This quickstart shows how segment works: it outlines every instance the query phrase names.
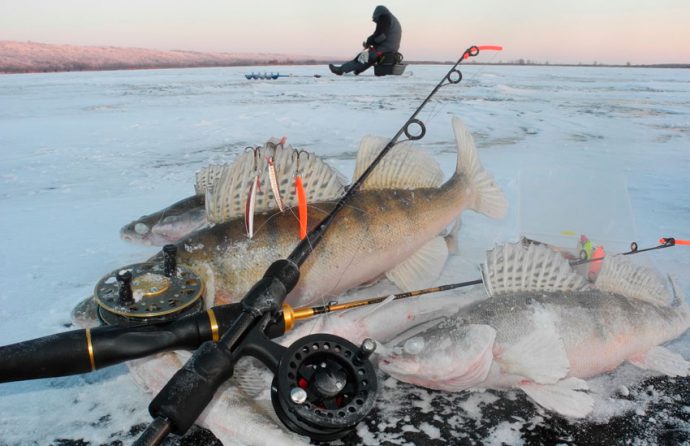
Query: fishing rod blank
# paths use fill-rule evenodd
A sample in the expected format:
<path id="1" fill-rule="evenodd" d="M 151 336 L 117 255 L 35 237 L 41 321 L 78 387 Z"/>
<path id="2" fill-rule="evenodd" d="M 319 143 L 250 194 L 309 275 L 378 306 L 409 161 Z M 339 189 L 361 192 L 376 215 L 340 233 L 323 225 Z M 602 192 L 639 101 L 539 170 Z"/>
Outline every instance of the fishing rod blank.
<path id="1" fill-rule="evenodd" d="M 207 340 L 217 341 L 222 333 L 227 330 L 241 311 L 241 305 L 236 303 L 214 307 L 205 312 L 182 317 L 170 322 L 145 324 L 136 326 L 120 326 L 114 325 L 64 332 L 14 344 L 0 347 L 0 356 L 3 360 L 0 369 L 0 382 L 6 382 L 64 376 L 89 372 L 126 361 L 162 352 L 182 349 L 193 350 Z M 391 296 L 381 296 L 341 303 L 333 302 L 323 306 L 293 308 L 285 303 L 282 308 L 282 314 L 266 326 L 265 335 L 271 339 L 281 336 L 292 329 L 296 321 L 302 321 L 318 315 L 381 303 Z M 395 294 L 392 300 L 397 300 L 450 290 L 482 283 L 481 279 L 456 283 Z M 641 249 L 633 241 L 630 251 L 618 255 L 629 255 L 684 244 L 671 237 L 661 238 L 659 246 Z M 584 263 L 576 260 L 573 265 Z M 600 258 L 587 261 L 604 260 Z"/>
<path id="2" fill-rule="evenodd" d="M 277 349 L 277 345 L 267 340 L 263 332 L 266 325 L 279 311 L 286 296 L 295 286 L 299 278 L 299 268 L 319 243 L 341 209 L 347 205 L 362 184 L 404 132 L 412 140 L 420 139 L 425 131 L 413 136 L 407 128 L 414 123 L 423 126 L 416 116 L 446 80 L 453 85 L 461 81 L 462 76 L 456 68 L 464 59 L 478 55 L 481 48 L 474 46 L 468 48 L 444 77 L 360 177 L 337 203 L 332 211 L 301 241 L 287 258 L 273 263 L 265 274 L 241 300 L 243 310 L 217 343 L 205 342 L 157 395 L 149 406 L 149 411 L 155 420 L 141 436 L 136 445 L 156 445 L 164 436 L 157 433 L 170 431 L 179 434 L 184 434 L 209 403 L 220 385 L 232 376 L 234 363 L 244 354 L 255 354 L 276 373 L 272 390 L 273 405 L 282 422 L 293 431 L 321 440 L 336 439 L 353 429 L 373 405 L 376 376 L 370 363 L 364 359 L 362 374 L 371 374 L 370 388 L 362 390 L 361 380 L 356 382 L 355 392 L 363 392 L 362 407 L 356 418 L 348 416 L 346 412 L 331 412 L 318 409 L 305 413 L 299 399 L 285 402 L 285 389 L 278 386 L 286 380 L 276 380 L 283 363 L 279 362 L 278 369 L 272 362 L 278 354 L 287 353 Z M 337 363 L 341 371 L 349 367 L 344 358 L 333 354 L 332 360 Z M 359 349 L 362 357 L 368 356 L 365 342 Z"/>

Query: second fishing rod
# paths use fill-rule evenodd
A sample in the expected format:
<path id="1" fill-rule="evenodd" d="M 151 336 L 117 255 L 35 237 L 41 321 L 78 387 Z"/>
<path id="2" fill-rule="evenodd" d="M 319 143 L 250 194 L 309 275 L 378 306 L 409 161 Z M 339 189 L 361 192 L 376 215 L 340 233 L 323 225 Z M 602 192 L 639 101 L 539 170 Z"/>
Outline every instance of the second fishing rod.
<path id="1" fill-rule="evenodd" d="M 221 333 L 227 330 L 241 311 L 241 305 L 237 303 L 213 307 L 205 311 L 181 317 L 168 322 L 148 323 L 133 325 L 117 324 L 71 331 L 0 347 L 0 356 L 3 360 L 0 370 L 0 382 L 5 382 L 63 376 L 89 372 L 123 362 L 162 352 L 182 349 L 193 350 L 206 341 L 219 341 Z M 266 326 L 265 335 L 272 339 L 289 332 L 297 323 L 319 315 L 382 303 L 387 300 L 398 300 L 481 284 L 481 278 L 476 280 L 447 284 L 408 292 L 343 302 L 334 301 L 322 306 L 294 308 L 287 304 L 283 305 L 280 313 Z M 634 241 L 629 251 L 617 254 L 626 256 L 681 245 L 690 245 L 690 241 L 667 237 L 659 239 L 660 245 L 640 249 Z M 603 260 L 603 258 L 571 260 L 572 266 Z"/>

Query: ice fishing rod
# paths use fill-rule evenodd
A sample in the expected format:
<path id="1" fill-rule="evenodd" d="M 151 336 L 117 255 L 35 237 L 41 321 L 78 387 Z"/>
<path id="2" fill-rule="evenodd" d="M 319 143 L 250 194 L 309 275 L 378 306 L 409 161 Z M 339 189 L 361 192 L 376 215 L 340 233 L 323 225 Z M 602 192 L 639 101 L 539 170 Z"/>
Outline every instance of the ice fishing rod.
<path id="1" fill-rule="evenodd" d="M 473 46 L 467 49 L 444 77 L 324 219 L 302 239 L 288 257 L 274 262 L 259 281 L 248 292 L 240 302 L 242 310 L 217 343 L 207 341 L 201 345 L 183 367 L 170 380 L 151 402 L 148 410 L 155 419 L 136 441 L 135 445 L 158 445 L 169 433 L 184 434 L 210 402 L 219 386 L 232 376 L 234 364 L 241 356 L 250 355 L 262 361 L 275 373 L 271 391 L 273 405 L 279 418 L 289 429 L 317 440 L 331 440 L 339 438 L 351 431 L 370 411 L 375 401 L 376 385 L 376 374 L 368 358 L 376 344 L 368 338 L 358 348 L 342 338 L 328 335 L 311 335 L 297 341 L 287 349 L 268 340 L 264 332 L 268 324 L 280 311 L 283 301 L 299 280 L 299 268 L 318 245 L 338 214 L 351 200 L 374 169 L 404 133 L 409 140 L 420 140 L 425 134 L 424 124 L 415 118 L 431 98 L 445 83 L 458 84 L 463 77 L 457 67 L 463 60 L 479 55 L 481 49 L 500 50 L 494 46 Z M 419 133 L 411 133 L 410 128 L 415 123 L 419 128 Z"/>
<path id="2" fill-rule="evenodd" d="M 335 301 L 323 306 L 307 307 L 292 310 L 289 306 L 284 306 L 283 313 L 287 313 L 286 320 L 293 318 L 299 320 L 310 318 L 317 315 L 357 308 L 381 303 L 387 300 L 398 300 L 413 297 L 465 287 L 482 283 L 483 279 L 476 279 L 476 280 L 444 285 L 390 295 L 363 299 L 341 303 Z"/>
<path id="3" fill-rule="evenodd" d="M 204 312 L 181 317 L 168 323 L 151 323 L 134 326 L 109 325 L 90 329 L 73 330 L 1 347 L 0 383 L 14 381 L 58 377 L 90 372 L 126 361 L 136 359 L 158 353 L 180 349 L 193 350 L 207 340 L 217 341 L 220 334 L 229 328 L 237 315 L 241 312 L 241 304 L 235 303 L 214 307 Z M 481 280 L 449 284 L 385 296 L 368 298 L 342 303 L 332 302 L 324 306 L 294 308 L 284 303 L 280 316 L 267 326 L 265 333 L 269 339 L 277 338 L 290 331 L 297 321 L 304 321 L 316 316 L 380 303 L 389 300 L 398 300 L 480 284 Z M 35 355 L 39 349 L 42 355 Z"/>
<path id="4" fill-rule="evenodd" d="M 654 250 L 663 249 L 677 245 L 690 245 L 690 240 L 677 240 L 672 237 L 664 237 L 659 240 L 659 245 L 647 248 L 639 249 L 637 242 L 632 242 L 629 251 L 617 254 L 618 255 L 632 255 Z M 571 260 L 570 264 L 574 266 L 594 262 L 605 260 L 605 255 L 604 257 L 590 258 L 581 258 L 577 260 Z M 587 256 L 583 249 L 580 254 L 582 256 Z"/>

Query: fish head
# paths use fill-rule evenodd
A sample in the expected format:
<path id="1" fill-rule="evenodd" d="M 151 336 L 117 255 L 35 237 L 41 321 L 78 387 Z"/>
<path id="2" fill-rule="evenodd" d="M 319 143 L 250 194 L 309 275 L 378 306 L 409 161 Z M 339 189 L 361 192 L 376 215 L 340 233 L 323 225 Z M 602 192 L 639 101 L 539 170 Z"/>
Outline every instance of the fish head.
<path id="1" fill-rule="evenodd" d="M 430 388 L 457 391 L 467 388 L 484 380 L 487 374 L 493 357 L 492 350 L 496 334 L 495 330 L 488 325 L 468 324 L 449 318 L 445 318 L 432 324 L 422 324 L 421 329 L 408 329 L 409 335 L 404 334 L 384 346 L 379 363 L 381 370 L 401 381 Z"/>
<path id="2" fill-rule="evenodd" d="M 152 233 L 150 225 L 141 220 L 136 220 L 124 226 L 120 230 L 120 237 L 124 240 L 133 243 L 148 245 L 156 245 L 152 239 Z"/>
<path id="3" fill-rule="evenodd" d="M 160 246 L 177 241 L 195 230 L 199 229 L 207 224 L 205 213 L 203 208 L 189 210 L 180 214 L 168 215 L 163 215 L 153 214 L 145 216 L 128 224 L 121 228 L 120 235 L 122 239 L 130 242 L 154 246 Z"/>

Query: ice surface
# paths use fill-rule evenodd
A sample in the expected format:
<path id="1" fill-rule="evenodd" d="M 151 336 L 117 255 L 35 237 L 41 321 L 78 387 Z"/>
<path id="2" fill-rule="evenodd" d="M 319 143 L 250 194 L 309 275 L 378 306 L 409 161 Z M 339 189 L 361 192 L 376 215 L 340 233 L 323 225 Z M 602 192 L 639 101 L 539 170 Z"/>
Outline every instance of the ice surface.
<path id="1" fill-rule="evenodd" d="M 337 77 L 329 75 L 326 67 L 297 66 L 8 75 L 0 76 L 0 229 L 5 236 L 0 251 L 0 345 L 8 344 L 69 329 L 70 310 L 111 270 L 147 259 L 155 249 L 126 244 L 118 238 L 121 225 L 194 193 L 194 172 L 210 162 L 228 160 L 249 145 L 263 144 L 270 136 L 286 136 L 292 146 L 318 153 L 347 176 L 351 175 L 360 137 L 369 134 L 391 137 L 447 70 L 448 66 L 411 66 L 404 76 L 377 78 L 372 75 Z M 475 137 L 483 164 L 505 191 L 510 206 L 507 218 L 497 222 L 467 211 L 460 234 L 460 252 L 439 282 L 448 283 L 478 278 L 477 263 L 494 243 L 517 240 L 522 229 L 548 219 L 546 227 L 581 232 L 571 217 L 545 205 L 520 206 L 520 198 L 527 180 L 549 192 L 552 180 L 564 185 L 569 178 L 551 172 L 599 172 L 615 186 L 614 198 L 627 191 L 631 221 L 617 220 L 611 231 L 622 238 L 635 236 L 640 247 L 654 246 L 662 235 L 690 239 L 690 70 L 622 68 L 467 66 L 461 85 L 444 87 L 421 115 L 428 132 L 422 143 L 440 163 L 447 177 L 456 167 L 450 116 L 461 116 Z M 65 438 L 100 444 L 116 441 L 131 442 L 130 427 L 150 421 L 146 408 L 150 397 L 139 392 L 123 365 L 88 375 L 0 385 L 0 444 L 51 444 Z M 396 384 L 383 386 L 372 423 L 359 425 L 357 439 L 366 444 L 463 440 L 517 444 L 537 438 L 550 416 L 525 405 L 523 409 L 505 408 L 523 401 L 512 392 L 448 395 Z M 661 383 L 650 390 L 634 387 L 652 375 L 629 366 L 589 383 L 596 393 L 594 421 L 602 423 L 635 407 L 640 425 L 670 425 L 669 429 L 688 430 L 688 423 L 657 409 L 662 405 L 687 408 L 687 396 L 676 400 L 669 389 L 678 388 Z M 682 246 L 640 254 L 662 271 L 675 275 L 686 295 L 690 295 L 690 248 Z M 591 184 L 573 188 L 565 199 L 580 205 L 609 197 Z M 274 71 L 295 76 L 268 81 L 247 81 L 245 71 Z M 690 358 L 690 338 L 687 334 L 668 348 Z M 627 398 L 612 396 L 623 383 L 632 390 Z M 481 420 L 491 415 L 497 422 L 482 427 Z"/>

